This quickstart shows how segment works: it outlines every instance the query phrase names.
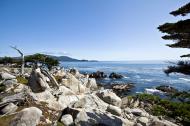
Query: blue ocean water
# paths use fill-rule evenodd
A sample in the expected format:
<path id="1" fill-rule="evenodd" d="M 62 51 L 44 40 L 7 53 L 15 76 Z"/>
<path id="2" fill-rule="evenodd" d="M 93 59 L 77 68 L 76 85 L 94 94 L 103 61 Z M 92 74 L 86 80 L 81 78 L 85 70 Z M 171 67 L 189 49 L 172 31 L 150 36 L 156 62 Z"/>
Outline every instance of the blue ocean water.
<path id="1" fill-rule="evenodd" d="M 134 93 L 144 92 L 146 88 L 154 88 L 160 85 L 169 85 L 178 89 L 179 90 L 186 90 L 184 91 L 190 90 L 190 77 L 185 75 L 179 74 L 172 74 L 168 77 L 163 71 L 169 64 L 165 62 L 127 62 L 121 61 L 123 62 L 62 62 L 61 65 L 62 66 L 67 69 L 68 68 L 77 68 L 80 72 L 84 73 L 85 72 L 89 73 L 98 71 L 102 71 L 106 73 L 107 74 L 111 74 L 109 73 L 114 72 L 119 73 L 126 76 L 122 79 L 113 80 L 108 78 L 100 81 L 104 84 L 109 84 L 115 82 L 120 83 L 125 82 L 129 82 L 134 83 L 135 87 L 132 90 L 133 94 Z"/>

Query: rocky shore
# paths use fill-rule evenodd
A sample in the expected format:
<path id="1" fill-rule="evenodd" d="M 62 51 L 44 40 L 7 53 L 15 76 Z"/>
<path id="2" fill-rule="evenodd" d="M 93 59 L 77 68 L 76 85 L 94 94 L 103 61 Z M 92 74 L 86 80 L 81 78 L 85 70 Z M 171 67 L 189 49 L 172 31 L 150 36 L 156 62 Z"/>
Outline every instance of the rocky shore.
<path id="1" fill-rule="evenodd" d="M 10 68 L 0 67 L 0 89 L 1 93 L 0 110 L 0 125 L 3 126 L 50 126 L 116 126 L 176 126 L 181 124 L 175 123 L 175 119 L 173 122 L 159 116 L 153 116 L 146 108 L 151 105 L 137 98 L 130 97 L 126 97 L 120 98 L 114 91 L 120 91 L 129 89 L 125 86 L 114 85 L 112 89 L 106 89 L 97 87 L 96 78 L 90 78 L 96 76 L 95 74 L 91 75 L 85 75 L 81 74 L 78 70 L 74 69 L 66 70 L 62 68 L 55 68 L 50 71 L 40 68 L 30 69 L 32 68 L 25 68 L 25 74 L 22 76 L 19 75 L 19 70 L 16 68 Z M 112 78 L 119 78 L 123 76 L 120 76 L 112 73 Z M 98 78 L 105 77 L 101 72 Z"/>

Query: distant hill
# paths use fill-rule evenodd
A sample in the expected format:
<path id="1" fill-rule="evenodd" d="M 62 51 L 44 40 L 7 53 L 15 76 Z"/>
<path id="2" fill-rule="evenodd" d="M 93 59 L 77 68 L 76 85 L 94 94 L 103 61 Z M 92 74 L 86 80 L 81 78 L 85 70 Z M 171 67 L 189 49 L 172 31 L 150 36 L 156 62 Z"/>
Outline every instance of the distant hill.
<path id="1" fill-rule="evenodd" d="M 69 62 L 98 62 L 95 60 L 84 60 L 86 59 L 81 60 L 69 57 L 70 56 L 57 56 L 47 55 L 49 56 L 60 61 Z"/>
<path id="2" fill-rule="evenodd" d="M 69 57 L 70 56 L 60 56 L 46 55 L 48 56 L 58 60 L 58 61 L 69 62 L 97 62 L 97 60 L 84 60 L 86 59 L 81 60 Z M 15 59 L 20 59 L 20 57 L 11 57 Z M 3 57 L 0 57 L 1 60 Z"/>

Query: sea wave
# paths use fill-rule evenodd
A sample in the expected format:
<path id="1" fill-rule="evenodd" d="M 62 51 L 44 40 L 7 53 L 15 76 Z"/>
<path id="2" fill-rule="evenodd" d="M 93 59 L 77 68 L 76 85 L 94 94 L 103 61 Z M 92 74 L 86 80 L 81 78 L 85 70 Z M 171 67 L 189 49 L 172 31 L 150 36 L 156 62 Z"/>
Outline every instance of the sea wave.
<path id="1" fill-rule="evenodd" d="M 150 94 L 162 94 L 165 93 L 161 91 L 153 88 L 145 88 L 145 93 Z"/>
<path id="2" fill-rule="evenodd" d="M 180 78 L 178 79 L 183 80 L 189 82 L 190 82 L 190 79 L 186 78 Z"/>

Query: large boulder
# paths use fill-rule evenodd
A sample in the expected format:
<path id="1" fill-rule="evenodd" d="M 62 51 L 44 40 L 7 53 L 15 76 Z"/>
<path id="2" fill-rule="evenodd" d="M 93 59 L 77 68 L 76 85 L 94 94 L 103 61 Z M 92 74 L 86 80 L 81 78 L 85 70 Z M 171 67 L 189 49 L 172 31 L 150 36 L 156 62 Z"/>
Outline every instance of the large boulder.
<path id="1" fill-rule="evenodd" d="M 91 90 L 96 90 L 98 87 L 95 79 L 93 78 L 89 78 L 87 83 L 86 86 L 88 88 Z"/>
<path id="2" fill-rule="evenodd" d="M 106 73 L 99 71 L 95 72 L 94 72 L 90 74 L 89 75 L 90 78 L 100 79 L 105 78 L 108 76 L 104 74 Z"/>
<path id="3" fill-rule="evenodd" d="M 86 110 L 99 109 L 103 111 L 105 111 L 107 108 L 108 104 L 103 101 L 98 97 L 94 94 L 88 94 L 86 95 L 81 99 L 75 102 L 72 107 L 77 108 L 82 108 Z"/>
<path id="4" fill-rule="evenodd" d="M 99 126 L 132 126 L 135 124 L 129 121 L 130 120 L 125 119 L 109 114 L 103 113 L 105 112 L 97 111 L 87 111 L 83 110 L 79 112 L 76 117 L 74 123 L 75 121 L 75 125 L 80 126 L 96 126 L 94 125 Z"/>
<path id="5" fill-rule="evenodd" d="M 116 106 L 110 105 L 107 107 L 107 111 L 114 115 L 120 116 L 121 114 L 121 108 L 120 108 Z"/>
<path id="6" fill-rule="evenodd" d="M 73 119 L 72 115 L 68 114 L 65 114 L 67 115 L 63 115 L 61 118 L 61 122 L 65 125 L 63 126 L 71 126 L 73 123 Z"/>
<path id="7" fill-rule="evenodd" d="M 147 125 L 149 121 L 150 120 L 146 117 L 139 117 L 137 120 L 137 122 L 143 125 L 143 126 L 147 126 Z"/>
<path id="8" fill-rule="evenodd" d="M 71 106 L 76 102 L 83 98 L 85 96 L 83 95 L 60 95 L 58 99 L 58 102 L 63 105 L 66 106 Z"/>
<path id="9" fill-rule="evenodd" d="M 171 122 L 163 119 L 164 120 L 160 120 L 156 118 L 154 119 L 153 120 L 149 126 L 178 126 L 178 125 Z"/>
<path id="10" fill-rule="evenodd" d="M 156 87 L 156 89 L 166 93 L 177 93 L 179 91 L 173 87 L 165 85 L 161 85 L 161 86 Z"/>
<path id="11" fill-rule="evenodd" d="M 63 80 L 62 84 L 69 88 L 74 92 L 78 94 L 86 92 L 85 91 L 85 87 L 86 86 L 82 85 L 81 81 L 79 81 L 76 77 L 69 73 L 67 73 L 66 77 L 67 78 Z"/>
<path id="12" fill-rule="evenodd" d="M 38 125 L 40 121 L 40 117 L 42 116 L 42 111 L 39 109 L 35 107 L 29 107 L 31 108 L 26 108 L 19 112 L 11 122 L 10 126 L 34 126 Z"/>
<path id="13" fill-rule="evenodd" d="M 114 79 L 119 79 L 123 78 L 123 75 L 118 74 L 113 72 L 113 74 L 112 72 L 109 76 L 109 78 Z"/>
<path id="14" fill-rule="evenodd" d="M 105 90 L 97 92 L 97 96 L 98 96 L 105 102 L 113 105 L 116 106 L 120 107 L 122 102 L 120 97 L 119 97 L 114 93 L 110 90 Z"/>
<path id="15" fill-rule="evenodd" d="M 18 108 L 15 104 L 11 103 L 9 103 L 9 104 L 2 108 L 0 111 L 1 114 L 9 114 L 15 112 Z"/>
<path id="16" fill-rule="evenodd" d="M 15 79 L 16 77 L 6 72 L 0 72 L 0 79 L 5 80 Z"/>
<path id="17" fill-rule="evenodd" d="M 46 81 L 47 79 L 46 78 L 41 72 L 40 68 L 36 68 L 38 69 L 33 70 L 29 78 L 29 80 L 28 84 L 33 92 L 38 93 L 38 92 L 42 92 L 49 88 L 49 86 L 47 82 Z"/>
<path id="18" fill-rule="evenodd" d="M 47 107 L 51 109 L 57 110 L 61 110 L 65 108 L 66 107 L 68 107 L 63 103 L 58 102 L 56 98 L 52 95 L 50 91 L 46 90 L 46 91 L 38 93 L 30 92 L 29 94 L 32 99 L 38 102 L 43 102 L 47 103 Z"/>

